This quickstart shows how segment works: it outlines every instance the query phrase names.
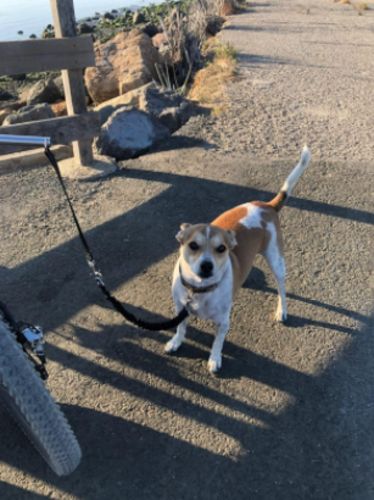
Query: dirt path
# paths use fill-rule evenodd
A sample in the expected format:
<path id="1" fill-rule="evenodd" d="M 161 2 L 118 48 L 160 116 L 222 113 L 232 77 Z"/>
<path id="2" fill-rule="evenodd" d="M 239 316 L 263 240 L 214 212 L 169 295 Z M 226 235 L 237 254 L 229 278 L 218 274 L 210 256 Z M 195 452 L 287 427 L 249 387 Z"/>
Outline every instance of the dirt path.
<path id="1" fill-rule="evenodd" d="M 289 323 L 278 327 L 270 319 L 276 304 L 275 284 L 260 258 L 247 284 L 240 292 L 233 313 L 231 331 L 224 348 L 222 375 L 214 378 L 207 373 L 206 362 L 212 340 L 211 325 L 194 321 L 188 340 L 177 356 L 164 356 L 163 347 L 170 333 L 147 333 L 125 324 L 103 301 L 87 273 L 78 242 L 53 174 L 45 168 L 0 175 L 1 219 L 0 271 L 1 297 L 20 317 L 43 324 L 47 331 L 51 375 L 49 385 L 75 429 L 84 451 L 83 463 L 73 475 L 61 480 L 52 474 L 5 415 L 1 413 L 0 498 L 119 499 L 244 499 L 318 499 L 369 500 L 374 498 L 374 344 L 370 286 L 373 232 L 372 161 L 373 101 L 369 92 L 373 82 L 374 10 L 360 17 L 351 8 L 339 6 L 329 1 L 295 2 L 260 1 L 251 12 L 232 18 L 223 36 L 240 50 L 240 78 L 229 90 L 228 112 L 215 120 L 204 117 L 193 119 L 162 150 L 126 164 L 120 174 L 98 182 L 69 182 L 69 188 L 107 282 L 122 300 L 165 316 L 171 315 L 170 282 L 176 247 L 174 236 L 180 223 L 209 220 L 222 210 L 249 199 L 268 199 L 279 187 L 296 160 L 301 144 L 308 139 L 314 159 L 282 215 L 288 268 Z"/>
<path id="2" fill-rule="evenodd" d="M 297 153 L 304 142 L 308 142 L 313 151 L 314 157 L 326 160 L 370 160 L 373 154 L 371 137 L 374 124 L 374 102 L 370 90 L 373 84 L 374 66 L 374 7 L 361 16 L 349 5 L 335 5 L 332 0 L 273 1 L 256 2 L 253 12 L 231 18 L 223 33 L 223 40 L 233 44 L 238 51 L 240 64 L 240 79 L 230 89 L 230 112 L 209 130 L 205 126 L 203 135 L 208 141 L 217 143 L 228 152 L 244 151 L 262 158 L 286 157 Z"/>

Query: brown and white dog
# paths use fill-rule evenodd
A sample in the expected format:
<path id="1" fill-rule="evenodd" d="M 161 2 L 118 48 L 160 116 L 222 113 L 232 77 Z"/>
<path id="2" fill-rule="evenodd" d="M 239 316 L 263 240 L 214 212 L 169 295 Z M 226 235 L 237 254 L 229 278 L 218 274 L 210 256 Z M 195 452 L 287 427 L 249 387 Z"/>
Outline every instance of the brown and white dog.
<path id="1" fill-rule="evenodd" d="M 221 369 L 222 359 L 221 353 L 225 337 L 229 329 L 230 315 L 234 295 L 243 284 L 249 274 L 256 254 L 262 254 L 268 263 L 276 279 L 279 297 L 275 317 L 276 321 L 286 321 L 287 311 L 285 285 L 285 266 L 283 254 L 283 246 L 278 214 L 298 180 L 308 165 L 311 155 L 305 145 L 299 162 L 288 177 L 277 195 L 269 202 L 254 201 L 237 206 L 223 213 L 209 224 L 182 224 L 176 237 L 180 244 L 180 255 L 174 270 L 172 292 L 177 312 L 184 307 L 192 314 L 204 319 L 213 321 L 217 326 L 217 331 L 208 362 L 208 369 L 213 373 Z M 174 352 L 180 347 L 186 335 L 187 319 L 178 326 L 175 336 L 165 346 L 165 352 Z"/>

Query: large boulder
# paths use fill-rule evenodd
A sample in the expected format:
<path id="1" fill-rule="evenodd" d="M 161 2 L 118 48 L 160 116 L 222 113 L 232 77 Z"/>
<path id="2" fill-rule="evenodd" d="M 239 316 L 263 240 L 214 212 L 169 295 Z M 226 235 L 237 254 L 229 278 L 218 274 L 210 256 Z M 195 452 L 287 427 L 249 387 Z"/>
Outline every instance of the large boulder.
<path id="1" fill-rule="evenodd" d="M 130 105 L 148 113 L 159 120 L 172 133 L 174 132 L 187 122 L 190 117 L 194 114 L 197 108 L 195 104 L 187 100 L 177 93 L 170 91 L 162 90 L 153 83 L 149 83 L 139 88 L 119 96 L 100 104 L 96 109 L 100 114 L 102 124 L 117 109 L 125 105 Z"/>
<path id="2" fill-rule="evenodd" d="M 132 107 L 125 106 L 114 112 L 102 127 L 99 137 L 96 139 L 94 145 L 96 150 L 99 154 L 113 157 L 117 160 L 123 160 L 136 157 L 145 152 L 155 144 L 170 136 L 169 130 L 165 127 L 154 117 L 144 112 Z"/>
<path id="3" fill-rule="evenodd" d="M 154 83 L 148 83 L 144 85 L 133 90 L 112 98 L 108 100 L 101 103 L 95 107 L 95 111 L 99 112 L 101 117 L 106 117 L 104 120 L 105 122 L 113 112 L 121 107 L 126 106 L 131 106 L 136 108 L 141 109 L 141 105 L 144 99 L 144 96 L 147 92 L 149 88 L 154 86 Z"/>
<path id="4" fill-rule="evenodd" d="M 28 91 L 26 99 L 27 104 L 30 105 L 41 103 L 52 103 L 62 99 L 63 97 L 60 91 L 53 78 L 49 78 L 45 80 L 40 80 L 31 87 Z"/>
<path id="5" fill-rule="evenodd" d="M 44 103 L 35 105 L 25 106 L 21 108 L 15 113 L 9 115 L 4 119 L 3 125 L 9 125 L 31 121 L 53 118 L 55 116 L 51 108 L 48 104 Z"/>
<path id="6" fill-rule="evenodd" d="M 128 32 L 121 32 L 106 43 L 95 42 L 95 49 L 96 67 L 87 68 L 85 72 L 85 83 L 89 94 L 93 101 L 97 104 L 134 89 L 147 83 L 155 77 L 155 64 L 160 62 L 158 51 L 152 44 L 151 38 L 139 29 L 135 29 Z"/>

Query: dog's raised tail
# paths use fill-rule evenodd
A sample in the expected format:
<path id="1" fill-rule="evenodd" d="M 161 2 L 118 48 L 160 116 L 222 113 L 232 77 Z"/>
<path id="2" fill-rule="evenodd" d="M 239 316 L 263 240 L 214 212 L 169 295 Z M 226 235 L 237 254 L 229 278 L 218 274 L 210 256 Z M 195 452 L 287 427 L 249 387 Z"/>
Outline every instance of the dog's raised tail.
<path id="1" fill-rule="evenodd" d="M 298 163 L 291 172 L 282 186 L 280 192 L 267 204 L 273 207 L 277 211 L 279 211 L 291 195 L 292 190 L 307 167 L 310 161 L 311 157 L 310 149 L 305 145 L 302 151 L 300 159 Z"/>

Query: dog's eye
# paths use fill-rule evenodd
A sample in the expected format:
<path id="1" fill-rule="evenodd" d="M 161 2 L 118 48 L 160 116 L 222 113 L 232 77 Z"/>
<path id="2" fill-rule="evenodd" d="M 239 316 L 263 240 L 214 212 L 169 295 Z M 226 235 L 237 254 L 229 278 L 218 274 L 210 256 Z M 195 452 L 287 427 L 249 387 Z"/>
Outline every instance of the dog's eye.
<path id="1" fill-rule="evenodd" d="M 189 243 L 189 248 L 193 251 L 197 251 L 199 249 L 199 245 L 194 241 L 193 241 Z"/>
<path id="2" fill-rule="evenodd" d="M 227 250 L 226 249 L 225 245 L 222 244 L 220 245 L 216 248 L 216 251 L 219 253 L 223 253 Z"/>

